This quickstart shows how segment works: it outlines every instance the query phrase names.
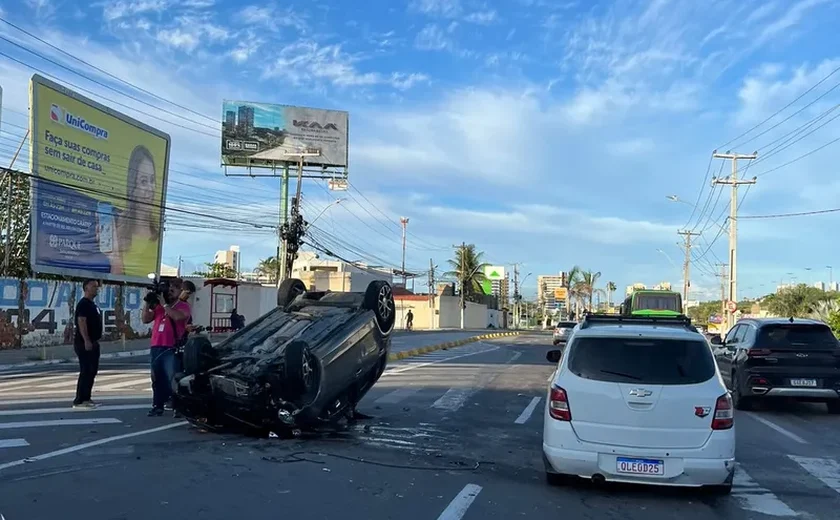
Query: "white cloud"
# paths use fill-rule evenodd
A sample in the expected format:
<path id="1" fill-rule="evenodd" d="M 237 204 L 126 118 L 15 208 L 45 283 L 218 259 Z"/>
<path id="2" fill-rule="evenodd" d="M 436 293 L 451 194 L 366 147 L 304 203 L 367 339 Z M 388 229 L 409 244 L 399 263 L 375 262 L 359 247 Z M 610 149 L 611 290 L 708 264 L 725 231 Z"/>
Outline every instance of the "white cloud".
<path id="1" fill-rule="evenodd" d="M 156 38 L 160 42 L 168 46 L 176 48 L 184 51 L 190 53 L 196 49 L 201 42 L 200 37 L 196 32 L 189 32 L 176 28 L 158 31 Z"/>
<path id="2" fill-rule="evenodd" d="M 355 65 L 363 59 L 359 56 L 345 53 L 340 45 L 330 45 L 322 46 L 313 41 L 299 41 L 283 48 L 274 62 L 264 73 L 264 77 L 281 77 L 297 85 L 317 84 L 325 82 L 336 87 L 360 87 L 387 84 L 404 91 L 418 83 L 429 81 L 428 75 L 416 73 L 410 74 L 395 72 L 390 75 L 385 75 L 379 72 L 360 72 Z"/>
<path id="3" fill-rule="evenodd" d="M 483 11 L 479 11 L 471 13 L 465 17 L 466 22 L 474 23 L 482 25 L 488 25 L 494 22 L 498 19 L 498 15 L 497 11 L 493 10 L 487 10 Z"/>
<path id="4" fill-rule="evenodd" d="M 238 10 L 236 16 L 243 24 L 251 26 L 259 26 L 272 31 L 275 31 L 283 27 L 290 27 L 302 32 L 307 29 L 307 23 L 305 17 L 297 10 L 290 7 L 282 10 L 275 5 L 250 5 Z"/>
<path id="5" fill-rule="evenodd" d="M 462 7 L 459 0 L 413 0 L 410 5 L 412 9 L 427 15 L 446 17 L 451 18 L 459 15 L 462 11 Z"/>
<path id="6" fill-rule="evenodd" d="M 436 51 L 445 50 L 452 50 L 455 46 L 454 42 L 437 24 L 429 24 L 422 29 L 417 35 L 415 39 L 415 46 L 421 50 L 432 50 Z"/>
<path id="7" fill-rule="evenodd" d="M 40 18 L 48 18 L 55 13 L 56 7 L 53 2 L 53 0 L 25 0 L 26 4 L 35 11 L 36 16 Z"/>
<path id="8" fill-rule="evenodd" d="M 785 32 L 789 29 L 796 26 L 800 23 L 807 12 L 815 7 L 828 2 L 828 0 L 800 0 L 789 5 L 788 10 L 780 17 L 765 26 L 755 40 L 755 45 L 761 45 Z"/>
<path id="9" fill-rule="evenodd" d="M 166 9 L 169 5 L 169 0 L 148 0 L 126 1 L 121 0 L 119 1 L 114 1 L 101 4 L 103 8 L 103 19 L 107 22 L 111 22 L 120 19 L 148 13 L 159 13 Z"/>

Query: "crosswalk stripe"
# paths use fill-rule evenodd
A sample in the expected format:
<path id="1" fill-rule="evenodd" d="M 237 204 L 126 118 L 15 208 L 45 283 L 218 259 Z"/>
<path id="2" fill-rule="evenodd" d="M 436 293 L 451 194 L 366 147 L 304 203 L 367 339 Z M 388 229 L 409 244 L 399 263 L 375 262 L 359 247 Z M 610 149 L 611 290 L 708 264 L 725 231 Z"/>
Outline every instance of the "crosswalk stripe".
<path id="1" fill-rule="evenodd" d="M 401 388 L 393 391 L 375 400 L 375 403 L 380 404 L 395 404 L 415 394 L 420 391 L 420 387 L 413 388 Z"/>
<path id="2" fill-rule="evenodd" d="M 792 455 L 788 455 L 788 457 L 799 464 L 802 468 L 836 492 L 840 493 L 840 463 L 833 459 L 821 458 L 803 457 Z"/>
<path id="3" fill-rule="evenodd" d="M 41 408 L 33 409 L 32 408 L 8 410 L 0 410 L 0 417 L 5 416 L 38 415 L 43 414 L 57 414 L 68 413 L 66 414 L 82 413 L 87 414 L 92 412 L 113 411 L 144 409 L 148 408 L 149 404 L 129 404 L 127 405 L 109 405 L 101 406 L 91 409 L 76 409 L 69 407 Z"/>
<path id="4" fill-rule="evenodd" d="M 90 418 L 88 419 L 72 419 L 54 420 L 32 421 L 28 421 L 0 423 L 0 430 L 5 429 L 35 428 L 42 427 L 65 426 L 99 425 L 102 424 L 117 424 L 123 422 L 115 418 Z"/>
<path id="5" fill-rule="evenodd" d="M 64 381 L 68 378 L 66 373 L 61 375 L 36 378 L 24 378 L 0 383 L 0 392 L 10 389 L 14 389 L 18 387 L 24 388 L 39 385 L 44 382 L 49 381 L 60 380 Z"/>
<path id="6" fill-rule="evenodd" d="M 461 408 L 476 389 L 469 387 L 467 388 L 451 388 L 432 404 L 431 407 L 453 412 Z"/>
<path id="7" fill-rule="evenodd" d="M 30 445 L 25 439 L 20 438 L 16 439 L 0 439 L 0 449 L 6 448 L 25 447 Z"/>
<path id="8" fill-rule="evenodd" d="M 0 406 L 22 406 L 36 404 L 62 402 L 67 401 L 67 394 L 64 394 L 64 397 L 58 398 L 47 397 L 38 399 L 18 399 L 0 400 Z M 148 400 L 150 396 L 148 393 L 138 394 L 130 394 L 114 396 L 97 396 L 95 400 L 98 402 L 115 401 Z"/>
<path id="9" fill-rule="evenodd" d="M 110 391 L 128 387 L 140 385 L 142 384 L 151 385 L 151 380 L 149 376 L 142 378 L 137 378 L 117 383 L 105 385 L 101 385 L 97 387 L 99 391 Z"/>
<path id="10" fill-rule="evenodd" d="M 47 389 L 60 388 L 71 384 L 74 389 L 78 378 L 78 374 L 73 374 L 66 377 L 64 381 L 60 382 L 43 385 L 41 384 L 35 384 L 29 383 L 31 388 Z M 134 374 L 116 374 L 104 375 L 98 374 L 95 380 L 96 384 L 108 381 L 112 381 L 135 376 Z M 148 380 L 148 375 L 146 379 Z"/>
<path id="11" fill-rule="evenodd" d="M 760 486 L 739 464 L 734 475 L 732 496 L 739 500 L 744 509 L 760 513 L 771 516 L 798 516 L 798 513 L 793 510 L 773 493 L 767 489 Z"/>

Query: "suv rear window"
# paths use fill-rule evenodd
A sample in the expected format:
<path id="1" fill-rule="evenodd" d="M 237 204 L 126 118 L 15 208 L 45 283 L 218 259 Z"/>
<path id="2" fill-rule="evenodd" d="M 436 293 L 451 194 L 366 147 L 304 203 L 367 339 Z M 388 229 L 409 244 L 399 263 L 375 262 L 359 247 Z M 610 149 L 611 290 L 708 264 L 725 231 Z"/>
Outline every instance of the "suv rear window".
<path id="1" fill-rule="evenodd" d="M 832 349 L 837 348 L 838 343 L 828 326 L 817 324 L 774 324 L 772 325 L 764 325 L 760 329 L 755 346 L 759 348 L 776 349 L 808 349 L 819 348 Z"/>
<path id="2" fill-rule="evenodd" d="M 573 328 L 578 324 L 575 322 L 558 322 L 556 326 L 556 328 L 560 328 L 569 329 Z"/>
<path id="3" fill-rule="evenodd" d="M 634 310 L 658 310 L 681 311 L 680 304 L 676 296 L 653 295 L 641 294 L 637 296 Z"/>
<path id="4" fill-rule="evenodd" d="M 578 338 L 575 342 L 570 355 L 568 367 L 577 376 L 592 380 L 621 383 L 641 383 L 665 385 L 678 385 L 695 384 L 707 381 L 715 375 L 715 362 L 708 344 L 701 340 L 679 340 L 632 338 Z"/>

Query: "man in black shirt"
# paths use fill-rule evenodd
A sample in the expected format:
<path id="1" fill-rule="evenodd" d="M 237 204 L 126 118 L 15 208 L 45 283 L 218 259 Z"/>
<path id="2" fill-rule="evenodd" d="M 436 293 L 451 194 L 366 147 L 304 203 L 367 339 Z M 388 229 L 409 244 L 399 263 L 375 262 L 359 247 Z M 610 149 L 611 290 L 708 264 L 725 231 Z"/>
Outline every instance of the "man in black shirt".
<path id="1" fill-rule="evenodd" d="M 101 311 L 95 302 L 99 287 L 99 281 L 90 279 L 84 281 L 83 286 L 84 295 L 77 304 L 74 316 L 75 326 L 74 349 L 79 361 L 80 370 L 78 380 L 76 394 L 73 404 L 73 408 L 92 408 L 96 406 L 91 400 L 91 394 L 94 380 L 99 368 L 100 350 L 99 341 L 102 337 L 103 327 L 103 319 Z"/>

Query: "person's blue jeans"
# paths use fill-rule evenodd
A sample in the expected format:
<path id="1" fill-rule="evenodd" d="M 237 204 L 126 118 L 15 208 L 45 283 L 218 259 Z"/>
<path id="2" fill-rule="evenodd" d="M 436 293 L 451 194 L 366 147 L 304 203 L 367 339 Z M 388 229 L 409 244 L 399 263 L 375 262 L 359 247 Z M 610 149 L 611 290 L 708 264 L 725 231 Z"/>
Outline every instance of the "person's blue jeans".
<path id="1" fill-rule="evenodd" d="M 164 405 L 172 396 L 172 383 L 175 373 L 175 352 L 173 348 L 169 347 L 156 347 L 152 346 L 150 350 L 150 362 L 153 396 L 153 407 L 162 409 Z"/>

